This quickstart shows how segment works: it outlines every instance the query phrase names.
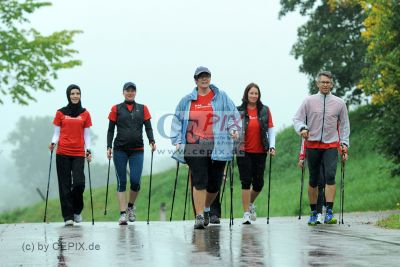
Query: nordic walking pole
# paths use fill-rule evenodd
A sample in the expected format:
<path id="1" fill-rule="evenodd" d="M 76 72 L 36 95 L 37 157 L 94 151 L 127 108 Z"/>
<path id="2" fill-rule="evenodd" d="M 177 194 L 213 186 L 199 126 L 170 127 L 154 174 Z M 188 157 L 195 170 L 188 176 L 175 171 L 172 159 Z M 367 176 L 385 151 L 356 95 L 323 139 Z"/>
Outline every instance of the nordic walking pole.
<path id="1" fill-rule="evenodd" d="M 298 219 L 300 220 L 301 219 L 302 209 L 302 200 L 303 194 L 304 180 L 305 164 L 304 166 L 305 162 L 305 159 L 303 162 L 303 165 L 301 169 L 301 183 L 300 194 L 299 215 Z"/>
<path id="2" fill-rule="evenodd" d="M 174 204 L 176 189 L 178 176 L 179 170 L 179 161 L 177 161 L 176 177 L 175 180 L 174 186 L 173 197 L 171 211 L 170 217 L 170 221 L 172 221 L 172 217 Z"/>
<path id="3" fill-rule="evenodd" d="M 231 204 L 230 209 L 230 226 L 232 226 L 234 222 L 233 221 L 233 185 L 234 167 L 234 159 L 233 157 L 230 167 L 230 200 Z"/>
<path id="4" fill-rule="evenodd" d="M 227 208 L 226 205 L 226 196 L 225 199 L 222 197 L 224 197 L 224 193 L 226 185 L 226 181 L 228 177 L 227 175 L 230 164 L 230 161 L 228 161 L 225 169 L 224 172 L 223 178 L 224 180 L 222 191 L 222 194 L 220 196 L 220 205 L 222 205 L 222 202 L 224 199 L 224 215 L 225 213 L 224 217 L 226 217 Z M 221 212 L 222 214 L 222 211 Z"/>
<path id="5" fill-rule="evenodd" d="M 194 200 L 193 193 L 194 186 L 193 185 L 193 179 L 191 173 L 190 175 L 189 184 L 191 193 L 191 197 L 192 207 L 194 218 L 196 217 L 196 212 Z"/>
<path id="6" fill-rule="evenodd" d="M 271 180 L 271 175 L 272 161 L 272 157 L 270 153 L 269 171 L 268 186 L 268 199 L 267 216 L 267 224 L 269 224 L 269 218 L 270 202 L 270 196 Z"/>
<path id="7" fill-rule="evenodd" d="M 188 169 L 187 182 L 186 187 L 185 200 L 184 209 L 183 220 L 185 220 L 186 216 L 187 199 L 188 195 L 189 183 L 190 172 L 190 168 Z"/>
<path id="8" fill-rule="evenodd" d="M 220 203 L 221 203 L 223 198 L 226 184 L 228 170 L 230 166 L 230 163 L 232 162 L 228 161 L 226 167 L 225 171 L 224 169 L 224 173 L 223 177 L 224 181 L 223 185 L 222 192 L 220 199 Z"/>
<path id="9" fill-rule="evenodd" d="M 341 213 L 342 205 L 342 186 L 343 180 L 342 182 L 343 172 L 343 162 L 341 162 L 340 177 L 340 183 L 339 194 L 340 192 L 339 201 L 339 210 L 340 208 L 339 213 L 339 225 L 341 224 L 341 220 L 342 212 Z"/>
<path id="10" fill-rule="evenodd" d="M 340 192 L 341 202 L 340 200 L 341 208 L 341 224 L 344 224 L 343 216 L 344 208 L 344 187 L 345 169 L 345 162 L 342 157 L 341 168 L 341 188 Z"/>
<path id="11" fill-rule="evenodd" d="M 301 169 L 301 184 L 300 193 L 299 210 L 299 215 L 298 219 L 300 220 L 301 219 L 302 209 L 302 203 L 303 193 L 304 181 L 305 163 L 306 163 L 305 156 L 305 141 L 302 137 L 301 139 L 301 144 L 300 153 L 304 155 L 304 158 Z"/>
<path id="12" fill-rule="evenodd" d="M 152 178 L 152 174 L 153 160 L 153 156 L 154 152 L 152 149 L 151 156 L 151 162 L 150 175 L 149 188 L 148 205 L 147 224 L 149 224 L 149 215 L 150 211 L 151 197 L 151 192 Z"/>
<path id="13" fill-rule="evenodd" d="M 46 198 L 45 207 L 44 219 L 43 222 L 46 222 L 47 212 L 48 199 L 49 191 L 49 187 L 51 171 L 52 160 L 53 150 L 51 150 L 50 160 L 49 169 L 48 181 L 47 188 Z"/>
<path id="14" fill-rule="evenodd" d="M 89 160 L 87 161 L 88 167 L 88 171 L 89 181 L 90 195 L 91 201 L 91 205 L 92 221 L 92 225 L 94 225 L 94 220 L 93 205 L 92 192 L 91 179 L 90 168 L 90 164 Z"/>
<path id="15" fill-rule="evenodd" d="M 109 159 L 108 170 L 107 179 L 106 194 L 105 206 L 104 215 L 107 215 L 107 208 L 108 192 L 109 181 L 110 169 L 110 165 L 111 159 Z"/>

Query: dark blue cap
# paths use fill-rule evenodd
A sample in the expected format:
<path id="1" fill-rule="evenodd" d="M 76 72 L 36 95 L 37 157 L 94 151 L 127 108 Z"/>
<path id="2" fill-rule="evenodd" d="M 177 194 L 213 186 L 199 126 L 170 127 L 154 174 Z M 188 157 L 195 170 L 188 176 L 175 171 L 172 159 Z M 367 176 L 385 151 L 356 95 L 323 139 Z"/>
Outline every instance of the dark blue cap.
<path id="1" fill-rule="evenodd" d="M 202 66 L 198 66 L 200 67 L 197 67 L 195 71 L 194 76 L 196 78 L 202 73 L 207 73 L 211 75 L 211 74 L 210 70 L 206 67 Z"/>
<path id="2" fill-rule="evenodd" d="M 129 88 L 134 88 L 132 89 L 136 90 L 136 85 L 132 82 L 128 82 L 124 84 L 123 89 L 123 90 L 127 90 Z"/>

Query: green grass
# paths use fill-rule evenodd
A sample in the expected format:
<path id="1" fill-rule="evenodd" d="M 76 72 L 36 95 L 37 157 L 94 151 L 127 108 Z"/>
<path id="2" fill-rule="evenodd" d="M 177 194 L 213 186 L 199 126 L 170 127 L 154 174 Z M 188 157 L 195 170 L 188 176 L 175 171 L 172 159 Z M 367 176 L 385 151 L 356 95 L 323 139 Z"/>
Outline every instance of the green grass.
<path id="1" fill-rule="evenodd" d="M 378 226 L 390 229 L 400 229 L 400 214 L 393 214 L 388 217 L 377 222 L 377 224 Z"/>
<path id="2" fill-rule="evenodd" d="M 390 177 L 390 169 L 392 164 L 375 150 L 374 138 L 371 134 L 371 130 L 374 126 L 369 117 L 368 107 L 363 107 L 351 113 L 351 129 L 349 159 L 345 167 L 345 211 L 372 211 L 396 209 L 396 203 L 400 202 L 400 176 Z M 271 195 L 270 204 L 270 217 L 277 216 L 297 216 L 299 207 L 300 185 L 301 170 L 297 168 L 297 162 L 300 143 L 300 139 L 291 126 L 277 134 L 277 154 L 272 163 Z M 165 172 L 153 175 L 151 209 L 150 220 L 159 220 L 159 212 L 160 204 L 165 202 L 167 211 L 167 220 L 169 220 L 171 208 L 174 182 L 176 169 L 173 169 Z M 107 216 L 104 216 L 104 208 L 106 187 L 93 190 L 94 212 L 95 221 L 117 221 L 119 214 L 116 196 L 116 187 L 115 184 L 109 186 L 108 211 Z M 41 202 L 31 206 L 0 214 L 0 223 L 33 222 L 42 222 L 43 218 L 45 202 Z M 187 176 L 187 167 L 181 165 L 179 175 L 173 216 L 173 220 L 183 220 L 184 200 Z M 149 182 L 149 177 L 145 175 L 142 179 L 142 189 L 136 204 L 138 220 L 146 220 Z M 267 216 L 268 171 L 269 159 L 267 159 L 267 167 L 265 173 L 265 186 L 255 204 L 259 216 Z M 239 218 L 243 215 L 241 200 L 240 183 L 237 169 L 235 169 L 234 190 L 234 216 Z M 48 222 L 62 221 L 59 199 L 50 199 L 48 206 Z M 85 207 L 83 212 L 84 220 L 90 221 L 91 215 L 89 189 L 87 183 L 85 193 Z M 222 217 L 229 217 L 229 187 L 227 182 L 225 197 L 222 203 Z M 308 173 L 306 171 L 302 203 L 304 215 L 309 212 L 307 196 Z M 193 212 L 189 202 L 186 219 L 194 219 Z M 334 210 L 338 211 L 339 203 L 339 191 L 337 191 Z M 338 165 L 336 181 L 340 184 L 340 165 Z"/>

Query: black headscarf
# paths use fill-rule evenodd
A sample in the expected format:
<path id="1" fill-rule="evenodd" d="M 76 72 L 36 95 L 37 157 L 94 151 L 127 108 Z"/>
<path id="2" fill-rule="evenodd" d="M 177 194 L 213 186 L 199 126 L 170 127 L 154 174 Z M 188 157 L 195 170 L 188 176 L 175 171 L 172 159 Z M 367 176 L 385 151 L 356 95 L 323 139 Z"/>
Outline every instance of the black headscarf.
<path id="1" fill-rule="evenodd" d="M 75 104 L 73 104 L 70 98 L 71 91 L 74 89 L 78 89 L 80 93 L 81 92 L 80 88 L 78 85 L 72 84 L 67 87 L 66 93 L 68 101 L 69 102 L 68 105 L 64 107 L 59 110 L 60 112 L 67 116 L 73 117 L 77 117 L 78 116 L 82 113 L 86 111 L 86 109 L 84 108 L 82 108 L 81 101 Z"/>

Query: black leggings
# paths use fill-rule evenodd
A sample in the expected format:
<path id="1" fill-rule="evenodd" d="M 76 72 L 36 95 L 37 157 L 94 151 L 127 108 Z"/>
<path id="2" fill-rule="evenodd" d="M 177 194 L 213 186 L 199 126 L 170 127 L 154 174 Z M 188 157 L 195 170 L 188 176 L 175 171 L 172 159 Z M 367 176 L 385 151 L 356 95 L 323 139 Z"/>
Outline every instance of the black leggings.
<path id="1" fill-rule="evenodd" d="M 320 171 L 320 176 L 318 180 L 318 188 L 317 207 L 317 211 L 318 213 L 322 213 L 322 207 L 325 206 L 326 206 L 325 193 L 325 184 L 326 184 L 324 176 L 324 171 L 325 169 L 322 163 L 321 162 Z"/>
<path id="2" fill-rule="evenodd" d="M 215 193 L 219 192 L 222 181 L 224 171 L 226 163 L 226 161 L 216 161 L 212 160 L 210 156 L 206 157 L 184 157 L 191 171 L 192 179 L 192 183 L 195 189 L 200 190 L 207 189 L 207 192 L 211 193 Z"/>
<path id="3" fill-rule="evenodd" d="M 239 170 L 240 178 L 242 186 L 242 189 L 248 190 L 252 186 L 253 191 L 260 192 L 264 185 L 264 173 L 266 161 L 267 153 L 251 153 L 245 152 L 243 156 L 237 156 L 237 162 Z"/>
<path id="4" fill-rule="evenodd" d="M 84 157 L 79 157 L 62 155 L 56 154 L 56 162 L 58 178 L 60 200 L 61 206 L 62 215 L 65 221 L 74 219 L 74 214 L 80 214 L 83 209 L 84 205 L 83 198 L 83 194 L 85 187 L 84 165 L 85 159 Z"/>
<path id="5" fill-rule="evenodd" d="M 192 184 L 196 190 L 202 190 L 206 189 L 210 193 L 215 193 L 219 192 L 222 181 L 224 171 L 226 163 L 226 161 L 220 161 L 212 160 L 211 156 L 214 146 L 214 140 L 199 140 L 199 142 L 195 144 L 185 144 L 185 160 L 190 168 L 192 177 Z"/>
<path id="6" fill-rule="evenodd" d="M 331 185 L 335 185 L 335 179 L 336 171 L 338 156 L 337 148 L 323 149 L 315 149 L 307 148 L 306 153 L 309 171 L 309 185 L 314 188 L 317 187 L 320 179 L 320 177 L 324 177 L 326 184 Z"/>

